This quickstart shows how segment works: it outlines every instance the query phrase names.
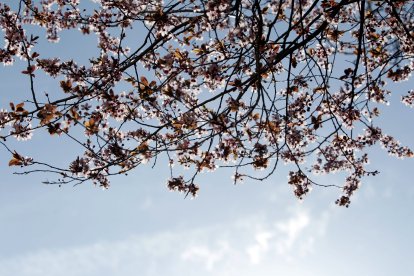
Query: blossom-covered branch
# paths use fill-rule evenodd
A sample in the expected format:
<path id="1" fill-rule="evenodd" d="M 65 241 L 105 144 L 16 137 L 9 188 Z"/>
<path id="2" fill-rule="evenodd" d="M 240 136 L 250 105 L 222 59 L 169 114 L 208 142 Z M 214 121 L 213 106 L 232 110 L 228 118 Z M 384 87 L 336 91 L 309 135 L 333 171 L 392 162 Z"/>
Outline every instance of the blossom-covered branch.
<path id="1" fill-rule="evenodd" d="M 195 196 L 199 189 L 195 182 L 201 171 L 213 171 L 221 167 L 233 167 L 235 184 L 247 177 L 258 180 L 267 179 L 282 161 L 292 168 L 287 181 L 299 199 L 307 194 L 312 186 L 336 186 L 314 182 L 312 174 L 347 173 L 337 204 L 348 206 L 363 177 L 379 173 L 365 169 L 369 159 L 365 149 L 378 143 L 392 155 L 402 158 L 413 156 L 413 152 L 384 131 L 375 123 L 392 92 L 387 89 L 386 81 L 397 82 L 409 79 L 414 67 L 414 5 L 413 1 L 324 0 L 320 1 L 298 0 L 190 0 L 175 1 L 111 0 L 20 0 L 10 5 L 0 3 L 0 24 L 5 42 L 0 51 L 0 61 L 5 65 L 24 66 L 21 73 L 27 77 L 29 92 L 26 102 L 12 103 L 0 110 L 0 142 L 11 155 L 9 165 L 27 167 L 26 173 L 41 171 L 60 174 L 59 179 L 50 183 L 82 183 L 89 180 L 107 189 L 111 175 L 123 174 L 149 161 L 165 160 L 172 172 L 167 187 Z M 36 160 L 36 156 L 25 157 L 8 146 L 8 139 L 27 140 L 42 130 L 54 136 L 66 136 L 76 142 L 84 151 L 63 168 Z M 76 31 L 79 36 L 95 36 L 98 52 L 86 60 L 51 55 L 40 46 L 45 43 L 55 43 L 70 30 Z M 58 85 L 59 89 L 40 94 L 36 85 L 38 75 L 46 75 Z M 413 107 L 413 90 L 402 96 L 402 102 Z M 180 168 L 189 168 L 191 173 L 183 174 Z M 264 174 L 256 175 L 252 170 L 263 170 Z"/>

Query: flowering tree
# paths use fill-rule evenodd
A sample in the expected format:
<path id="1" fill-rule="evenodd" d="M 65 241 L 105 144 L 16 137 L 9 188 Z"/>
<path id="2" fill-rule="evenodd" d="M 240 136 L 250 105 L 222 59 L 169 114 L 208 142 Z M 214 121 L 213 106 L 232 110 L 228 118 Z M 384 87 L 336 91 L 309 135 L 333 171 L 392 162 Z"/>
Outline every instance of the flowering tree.
<path id="1" fill-rule="evenodd" d="M 297 197 L 302 198 L 312 185 L 329 186 L 312 181 L 312 174 L 327 174 L 339 171 L 347 173 L 337 204 L 349 206 L 351 195 L 359 188 L 361 177 L 378 174 L 365 168 L 368 161 L 366 148 L 379 143 L 392 155 L 400 157 L 413 157 L 413 152 L 382 131 L 374 122 L 392 92 L 386 89 L 386 83 L 407 80 L 414 68 L 414 2 L 407 0 L 376 1 L 372 0 L 183 0 L 179 1 L 143 0 L 17 0 L 9 4 L 0 4 L 0 24 L 5 42 L 0 50 L 0 61 L 5 65 L 24 66 L 21 73 L 26 76 L 29 93 L 24 102 L 11 103 L 9 107 L 0 110 L 0 142 L 10 153 L 9 165 L 26 167 L 26 172 L 41 171 L 60 174 L 59 179 L 50 183 L 81 183 L 88 180 L 107 188 L 110 175 L 123 174 L 149 161 L 165 160 L 172 169 L 168 187 L 194 196 L 197 192 L 196 177 L 205 170 L 212 171 L 222 167 L 233 167 L 235 184 L 244 178 L 262 180 L 272 175 L 280 162 L 292 164 L 288 179 Z M 53 136 L 66 136 L 78 143 L 84 153 L 73 158 L 67 167 L 58 167 L 24 155 L 9 145 L 10 139 L 27 140 L 42 130 Z M 41 43 L 58 43 L 60 37 L 73 28 L 80 36 L 95 36 L 98 53 L 82 64 L 74 58 L 68 59 L 42 52 Z M 36 77 L 46 75 L 60 85 L 58 91 L 36 91 Z M 414 89 L 402 95 L 402 103 L 414 107 Z M 266 171 L 260 178 L 252 173 L 252 168 Z M 189 168 L 191 173 L 184 176 L 177 167 Z"/>

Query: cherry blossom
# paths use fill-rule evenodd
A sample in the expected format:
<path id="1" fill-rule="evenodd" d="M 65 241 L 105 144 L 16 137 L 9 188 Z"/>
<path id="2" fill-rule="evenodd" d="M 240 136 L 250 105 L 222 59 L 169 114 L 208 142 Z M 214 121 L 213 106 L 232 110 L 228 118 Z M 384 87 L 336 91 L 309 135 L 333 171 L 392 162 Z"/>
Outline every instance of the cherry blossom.
<path id="1" fill-rule="evenodd" d="M 376 122 L 394 93 L 386 83 L 410 80 L 414 67 L 414 1 L 319 0 L 246 0 L 182 1 L 138 0 L 18 0 L 11 4 L 0 4 L 0 25 L 4 42 L 0 49 L 0 62 L 5 65 L 22 66 L 21 74 L 27 79 L 28 92 L 24 101 L 0 109 L 0 144 L 12 155 L 9 166 L 22 166 L 26 173 L 41 171 L 58 174 L 58 180 L 47 182 L 57 184 L 92 182 L 105 188 L 109 188 L 111 175 L 126 174 L 142 164 L 165 161 L 172 171 L 167 183 L 169 189 L 195 196 L 199 189 L 198 181 L 202 173 L 224 168 L 232 168 L 234 184 L 249 178 L 261 181 L 270 177 L 279 165 L 287 164 L 290 170 L 287 183 L 293 187 L 294 195 L 301 199 L 315 186 L 338 187 L 341 194 L 336 204 L 347 206 L 364 177 L 376 175 L 379 171 L 365 169 L 369 161 L 366 149 L 377 144 L 397 158 L 413 157 L 413 152 L 391 135 L 385 134 Z M 75 141 L 84 153 L 71 156 L 66 168 L 40 162 L 35 157 L 23 157 L 18 150 L 10 147 L 9 140 L 27 141 L 42 130 L 57 138 L 64 136 Z M 42 49 L 45 44 L 70 43 L 64 47 L 74 47 L 75 42 L 61 42 L 68 31 L 77 33 L 78 38 L 94 37 L 96 52 L 86 60 L 57 56 Z M 347 173 L 342 186 L 315 182 L 315 176 L 337 172 Z M 59 90 L 38 91 L 39 74 L 51 79 Z M 400 96 L 403 104 L 413 107 L 414 94 L 413 89 Z"/>

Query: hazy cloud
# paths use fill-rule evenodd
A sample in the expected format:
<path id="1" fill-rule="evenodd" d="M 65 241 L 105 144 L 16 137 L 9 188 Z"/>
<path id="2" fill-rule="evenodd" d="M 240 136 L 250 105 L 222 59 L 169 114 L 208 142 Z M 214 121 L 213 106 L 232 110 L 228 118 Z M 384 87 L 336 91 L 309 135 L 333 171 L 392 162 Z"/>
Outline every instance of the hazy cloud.
<path id="1" fill-rule="evenodd" d="M 318 218 L 312 218 L 304 209 L 297 209 L 284 219 L 278 219 L 270 214 L 259 217 L 247 217 L 236 221 L 214 226 L 195 229 L 177 229 L 169 232 L 132 236 L 119 241 L 101 242 L 81 247 L 39 251 L 15 258 L 0 260 L 0 275 L 39 276 L 84 276 L 138 275 L 182 275 L 189 271 L 193 271 L 201 275 L 212 273 L 216 275 L 225 275 L 237 273 L 241 275 L 253 266 L 262 265 L 266 263 L 285 262 L 292 258 L 300 258 L 312 252 L 312 248 L 319 237 L 323 235 L 329 215 L 323 215 Z"/>

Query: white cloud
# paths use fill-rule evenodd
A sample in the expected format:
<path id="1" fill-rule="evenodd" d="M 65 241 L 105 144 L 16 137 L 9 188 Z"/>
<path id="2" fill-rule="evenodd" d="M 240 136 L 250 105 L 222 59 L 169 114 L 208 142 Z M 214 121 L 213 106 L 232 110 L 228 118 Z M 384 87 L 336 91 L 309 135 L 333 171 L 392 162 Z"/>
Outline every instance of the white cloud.
<path id="1" fill-rule="evenodd" d="M 98 276 L 161 275 L 193 275 L 191 271 L 200 276 L 205 275 L 253 275 L 251 271 L 264 268 L 268 266 L 283 265 L 291 259 L 301 258 L 312 252 L 314 246 L 317 241 L 324 233 L 329 215 L 313 218 L 304 209 L 297 209 L 289 216 L 282 220 L 278 219 L 274 214 L 259 216 L 245 217 L 235 221 L 214 226 L 196 229 L 190 229 L 186 228 L 173 230 L 169 232 L 132 236 L 119 241 L 101 242 L 79 247 L 54 250 L 44 250 L 13 258 L 0 260 L 0 275 L 33 276 Z"/>
<path id="2" fill-rule="evenodd" d="M 275 235 L 273 233 L 268 231 L 263 231 L 265 232 L 260 232 L 256 233 L 255 238 L 256 243 L 254 245 L 247 248 L 247 253 L 249 256 L 250 260 L 253 264 L 257 264 L 260 262 L 262 255 L 266 253 L 268 251 L 269 247 L 269 243 L 270 239 Z"/>
<path id="3" fill-rule="evenodd" d="M 321 213 L 320 217 L 311 217 L 305 209 L 299 207 L 291 212 L 290 216 L 283 220 L 277 220 L 267 223 L 254 233 L 255 240 L 254 244 L 248 246 L 245 250 L 252 264 L 261 264 L 264 258 L 269 259 L 269 256 L 276 257 L 283 257 L 286 261 L 290 261 L 298 257 L 304 257 L 314 252 L 314 247 L 316 242 L 325 235 L 327 224 L 329 220 L 331 211 L 329 209 Z"/>
<path id="4" fill-rule="evenodd" d="M 276 223 L 276 227 L 283 236 L 283 238 L 279 238 L 276 244 L 276 247 L 279 254 L 284 255 L 290 252 L 292 247 L 299 237 L 302 231 L 309 225 L 310 219 L 307 213 L 303 211 L 297 211 L 295 215 L 284 222 Z"/>
<path id="5" fill-rule="evenodd" d="M 185 261 L 187 260 L 194 261 L 201 261 L 205 266 L 207 270 L 212 270 L 215 264 L 224 258 L 231 250 L 229 244 L 225 241 L 220 241 L 218 248 L 214 248 L 206 245 L 196 245 L 188 248 L 184 250 L 185 251 L 181 254 L 181 258 Z"/>

